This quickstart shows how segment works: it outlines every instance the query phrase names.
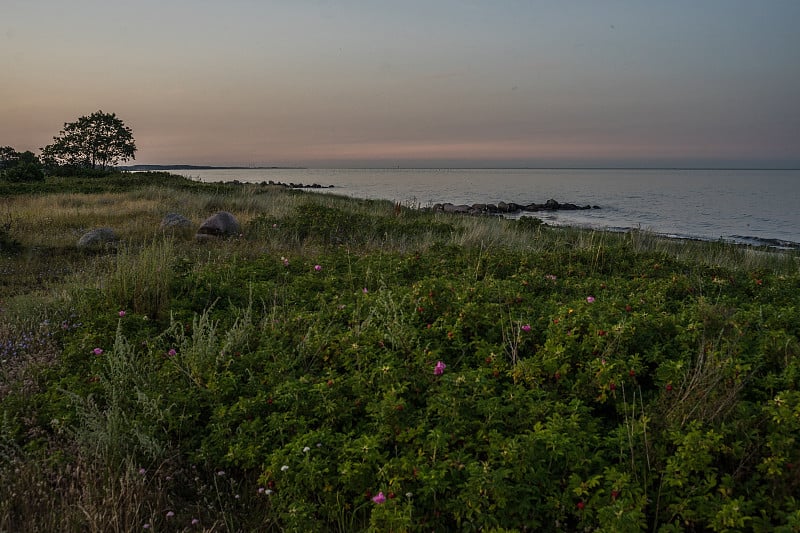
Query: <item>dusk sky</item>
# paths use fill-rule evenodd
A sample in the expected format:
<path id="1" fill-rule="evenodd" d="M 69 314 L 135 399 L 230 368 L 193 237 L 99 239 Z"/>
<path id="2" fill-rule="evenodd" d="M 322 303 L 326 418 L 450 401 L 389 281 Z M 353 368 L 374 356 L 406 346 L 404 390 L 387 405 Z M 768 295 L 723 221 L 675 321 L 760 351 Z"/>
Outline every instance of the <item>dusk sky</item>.
<path id="1" fill-rule="evenodd" d="M 66 123 L 98 110 L 115 113 L 132 128 L 138 148 L 136 164 L 168 164 L 345 166 L 665 166 L 800 167 L 800 0 L 642 0 L 464 1 L 140 0 L 1 0 L 0 23 L 0 145 L 39 152 Z"/>

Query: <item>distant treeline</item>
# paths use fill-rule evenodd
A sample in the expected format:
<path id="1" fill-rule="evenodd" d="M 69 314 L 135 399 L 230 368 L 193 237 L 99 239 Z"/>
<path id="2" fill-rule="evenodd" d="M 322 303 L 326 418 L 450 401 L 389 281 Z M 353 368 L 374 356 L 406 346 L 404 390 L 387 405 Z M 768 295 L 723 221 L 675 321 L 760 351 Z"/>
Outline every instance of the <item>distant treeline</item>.
<path id="1" fill-rule="evenodd" d="M 195 165 L 131 165 L 127 166 L 118 166 L 117 169 L 123 171 L 157 171 L 180 170 L 238 170 L 261 169 L 298 169 L 304 167 L 291 167 L 269 166 L 250 167 L 238 166 L 217 166 Z"/>

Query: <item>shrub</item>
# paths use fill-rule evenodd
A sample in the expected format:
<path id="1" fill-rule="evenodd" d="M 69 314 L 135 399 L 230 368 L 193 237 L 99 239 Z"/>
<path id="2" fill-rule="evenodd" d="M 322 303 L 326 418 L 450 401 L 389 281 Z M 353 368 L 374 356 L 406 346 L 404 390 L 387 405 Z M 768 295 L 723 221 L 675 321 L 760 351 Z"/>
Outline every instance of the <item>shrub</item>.
<path id="1" fill-rule="evenodd" d="M 30 182 L 43 181 L 45 176 L 41 165 L 32 163 L 21 163 L 1 173 L 0 174 L 0 178 L 4 179 L 10 182 Z"/>
<path id="2" fill-rule="evenodd" d="M 3 421 L 0 432 L 0 465 L 0 530 L 52 529 L 54 524 L 24 516 L 63 515 L 74 530 L 154 529 L 375 531 L 518 530 L 790 530 L 800 520 L 796 507 L 800 315 L 796 301 L 800 280 L 795 258 L 753 264 L 715 244 L 709 250 L 727 263 L 709 266 L 707 256 L 675 251 L 648 239 L 489 219 L 458 219 L 393 209 L 391 205 L 291 195 L 291 202 L 239 197 L 236 188 L 204 189 L 180 199 L 200 212 L 207 202 L 247 207 L 246 237 L 202 247 L 163 237 L 131 240 L 116 253 L 91 256 L 95 267 L 77 266 L 67 288 L 50 280 L 2 304 L 0 336 L 11 350 L 25 345 L 23 365 L 4 362 Z M 54 319 L 46 346 L 25 342 L 42 314 Z M 97 188 L 134 186 L 115 177 L 97 181 Z M 136 198 L 172 198 L 155 188 Z M 165 191 L 183 186 L 166 180 Z"/>

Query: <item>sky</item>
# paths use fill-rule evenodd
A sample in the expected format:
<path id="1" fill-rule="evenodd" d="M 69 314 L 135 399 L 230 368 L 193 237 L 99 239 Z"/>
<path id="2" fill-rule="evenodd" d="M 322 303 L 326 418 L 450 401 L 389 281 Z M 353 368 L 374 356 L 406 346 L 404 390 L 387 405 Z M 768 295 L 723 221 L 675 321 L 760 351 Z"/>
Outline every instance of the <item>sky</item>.
<path id="1" fill-rule="evenodd" d="M 152 164 L 339 167 L 586 167 L 800 167 L 800 1 L 796 0 L 491 0 L 314 1 L 310 0 L 0 0 L 0 145 L 37 152 L 57 135 L 65 123 L 100 110 L 115 114 L 132 129 L 138 149 L 135 164 Z"/>

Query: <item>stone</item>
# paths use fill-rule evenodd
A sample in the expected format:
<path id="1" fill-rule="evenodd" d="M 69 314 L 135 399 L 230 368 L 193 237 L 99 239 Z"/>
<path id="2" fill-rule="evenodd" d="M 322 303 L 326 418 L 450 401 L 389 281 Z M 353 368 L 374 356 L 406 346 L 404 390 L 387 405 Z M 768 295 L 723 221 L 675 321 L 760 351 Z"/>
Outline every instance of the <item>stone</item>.
<path id="1" fill-rule="evenodd" d="M 212 238 L 229 237 L 238 236 L 241 232 L 240 225 L 235 216 L 228 212 L 224 211 L 220 211 L 206 219 L 201 225 L 196 234 L 196 239 L 201 240 Z"/>
<path id="2" fill-rule="evenodd" d="M 112 228 L 105 227 L 101 228 L 97 228 L 84 233 L 77 242 L 77 248 L 82 249 L 96 248 L 115 243 L 119 238 Z"/>
<path id="3" fill-rule="evenodd" d="M 160 228 L 162 231 L 167 230 L 184 230 L 192 228 L 193 224 L 189 219 L 177 213 L 168 213 L 163 218 L 160 224 Z"/>
<path id="4" fill-rule="evenodd" d="M 553 199 L 549 199 L 543 204 L 532 203 L 526 204 L 521 204 L 514 202 L 500 202 L 496 204 L 476 203 L 470 206 L 464 205 L 455 205 L 451 203 L 437 203 L 432 206 L 432 210 L 447 213 L 464 213 L 472 215 L 486 215 L 509 214 L 523 212 L 566 210 L 576 210 L 599 209 L 601 207 L 594 205 L 590 205 L 580 206 L 573 203 L 560 203 Z"/>
<path id="5" fill-rule="evenodd" d="M 521 206 L 514 202 L 499 202 L 497 205 L 497 210 L 502 213 L 512 213 L 520 210 Z"/>
<path id="6" fill-rule="evenodd" d="M 460 205 L 455 205 L 451 203 L 445 203 L 442 207 L 443 211 L 447 213 L 468 213 L 470 209 L 470 206 L 462 204 Z"/>

